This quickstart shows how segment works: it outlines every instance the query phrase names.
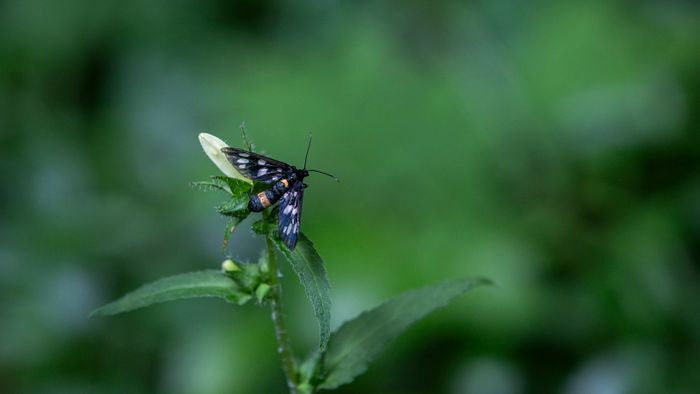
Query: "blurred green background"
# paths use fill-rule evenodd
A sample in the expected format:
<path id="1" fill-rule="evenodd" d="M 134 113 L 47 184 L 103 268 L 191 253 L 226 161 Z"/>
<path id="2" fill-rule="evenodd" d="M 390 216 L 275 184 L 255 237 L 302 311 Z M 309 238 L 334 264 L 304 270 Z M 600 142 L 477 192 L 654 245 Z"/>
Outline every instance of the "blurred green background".
<path id="1" fill-rule="evenodd" d="M 205 130 L 241 147 L 238 125 L 246 120 L 256 146 L 270 156 L 301 165 L 309 130 L 315 135 L 309 166 L 338 174 L 342 184 L 314 174 L 305 201 L 303 228 L 326 261 L 333 292 L 333 326 L 403 290 L 451 277 L 488 276 L 499 286 L 477 290 L 409 330 L 362 376 L 339 393 L 692 393 L 700 387 L 700 5 L 691 1 L 484 2 L 360 1 L 128 1 L 114 2 L 9 0 L 0 6 L 0 393 L 257 393 L 285 391 L 268 310 L 249 306 L 238 309 L 217 300 L 194 300 L 162 305 L 107 319 L 87 320 L 89 310 L 158 277 L 220 266 L 224 221 L 213 209 L 225 196 L 193 190 L 188 183 L 219 173 L 198 145 L 197 134 Z M 294 348 L 301 357 L 318 341 L 316 323 L 293 272 L 285 271 L 285 300 Z M 227 253 L 241 259 L 256 259 L 262 242 L 241 227 Z"/>

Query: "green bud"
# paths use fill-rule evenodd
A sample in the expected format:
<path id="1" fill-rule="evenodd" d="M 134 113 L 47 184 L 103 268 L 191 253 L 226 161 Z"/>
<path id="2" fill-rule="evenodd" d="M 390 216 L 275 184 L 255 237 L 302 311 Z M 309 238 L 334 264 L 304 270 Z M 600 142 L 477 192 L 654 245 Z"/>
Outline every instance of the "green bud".
<path id="1" fill-rule="evenodd" d="M 221 269 L 223 273 L 230 273 L 240 271 L 240 267 L 236 264 L 230 259 L 226 259 L 221 265 Z"/>
<path id="2" fill-rule="evenodd" d="M 255 294 L 259 303 L 262 303 L 266 296 L 269 292 L 271 288 L 268 284 L 264 283 L 261 283 L 257 288 L 255 291 Z"/>
<path id="3" fill-rule="evenodd" d="M 230 259 L 228 259 L 222 263 L 222 272 L 229 277 L 234 280 L 244 293 L 248 294 L 252 294 L 257 287 L 261 280 L 259 269 L 257 264 L 250 264 L 236 263 Z"/>
<path id="4" fill-rule="evenodd" d="M 261 273 L 266 274 L 269 272 L 269 265 L 267 255 L 266 253 L 263 253 L 260 258 L 258 262 L 259 269 Z"/>
<path id="5" fill-rule="evenodd" d="M 297 391 L 301 394 L 309 394 L 314 393 L 314 388 L 308 383 L 302 383 L 297 386 Z"/>

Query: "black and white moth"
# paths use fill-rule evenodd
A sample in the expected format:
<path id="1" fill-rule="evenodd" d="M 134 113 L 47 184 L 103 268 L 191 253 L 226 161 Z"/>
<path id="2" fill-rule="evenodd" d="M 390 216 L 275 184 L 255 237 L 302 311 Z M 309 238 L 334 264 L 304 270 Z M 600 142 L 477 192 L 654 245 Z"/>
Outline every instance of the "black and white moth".
<path id="1" fill-rule="evenodd" d="M 291 251 L 295 248 L 300 230 L 300 222 L 304 192 L 303 190 L 309 186 L 302 181 L 308 176 L 310 171 L 324 174 L 337 179 L 333 175 L 317 170 L 307 170 L 306 166 L 311 140 L 309 141 L 303 169 L 299 169 L 289 164 L 247 150 L 231 147 L 226 147 L 221 149 L 230 163 L 234 165 L 240 173 L 252 180 L 272 185 L 271 187 L 257 194 L 251 194 L 248 207 L 252 212 L 260 212 L 280 201 L 278 229 L 280 237 Z"/>

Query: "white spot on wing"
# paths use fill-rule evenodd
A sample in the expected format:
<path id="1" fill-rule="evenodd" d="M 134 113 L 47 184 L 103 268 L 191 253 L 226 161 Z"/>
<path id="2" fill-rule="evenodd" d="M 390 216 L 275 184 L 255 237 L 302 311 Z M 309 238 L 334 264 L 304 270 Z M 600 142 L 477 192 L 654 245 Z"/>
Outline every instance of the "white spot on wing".
<path id="1" fill-rule="evenodd" d="M 239 168 L 244 169 L 247 167 L 245 164 L 241 164 L 240 166 L 239 164 Z"/>
<path id="2" fill-rule="evenodd" d="M 248 163 L 249 161 L 250 160 L 243 158 L 241 158 L 237 160 L 237 163 L 242 164 Z"/>
<path id="3" fill-rule="evenodd" d="M 239 153 L 239 156 L 246 158 L 250 156 L 249 155 L 248 153 Z"/>
<path id="4" fill-rule="evenodd" d="M 268 170 L 267 168 L 262 168 L 258 171 L 257 176 L 262 176 L 266 174 L 267 174 Z"/>
<path id="5" fill-rule="evenodd" d="M 258 165 L 265 165 L 266 163 L 266 161 L 261 159 L 259 160 L 258 161 Z"/>
<path id="6" fill-rule="evenodd" d="M 287 205 L 283 211 L 283 214 L 287 215 L 288 214 L 289 214 L 291 210 L 292 212 L 292 207 L 291 205 Z M 296 209 L 294 209 L 294 213 L 296 213 Z"/>
<path id="7" fill-rule="evenodd" d="M 297 210 L 299 209 L 295 208 L 292 210 L 292 214 L 297 215 L 295 214 L 299 211 Z M 286 208 L 291 208 L 291 206 L 289 206 Z"/>

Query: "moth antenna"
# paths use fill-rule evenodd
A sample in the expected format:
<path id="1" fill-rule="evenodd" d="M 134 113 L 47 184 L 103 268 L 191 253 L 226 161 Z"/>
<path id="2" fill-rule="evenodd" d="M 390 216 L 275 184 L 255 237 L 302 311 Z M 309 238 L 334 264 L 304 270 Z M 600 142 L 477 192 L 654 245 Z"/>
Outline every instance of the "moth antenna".
<path id="1" fill-rule="evenodd" d="M 310 169 L 306 171 L 313 172 L 315 172 L 323 174 L 332 178 L 337 182 L 340 183 L 340 180 L 335 176 L 329 173 L 323 171 Z"/>
<path id="2" fill-rule="evenodd" d="M 310 132 L 309 134 L 309 139 L 305 156 L 304 165 L 303 169 L 306 170 L 307 162 L 312 140 L 312 136 Z"/>

